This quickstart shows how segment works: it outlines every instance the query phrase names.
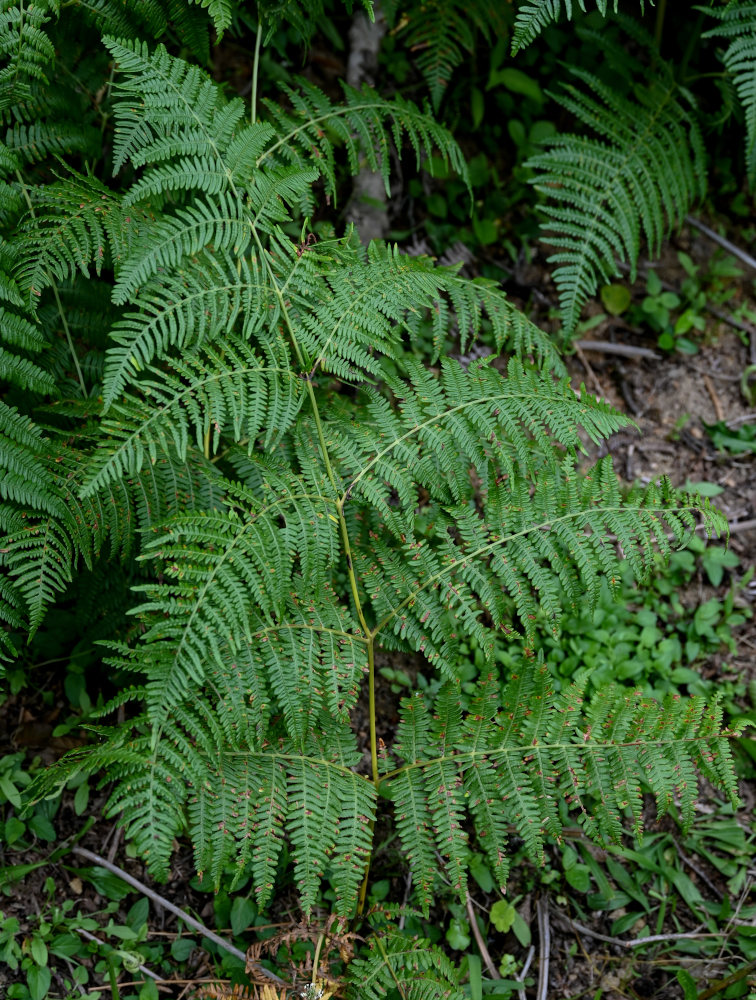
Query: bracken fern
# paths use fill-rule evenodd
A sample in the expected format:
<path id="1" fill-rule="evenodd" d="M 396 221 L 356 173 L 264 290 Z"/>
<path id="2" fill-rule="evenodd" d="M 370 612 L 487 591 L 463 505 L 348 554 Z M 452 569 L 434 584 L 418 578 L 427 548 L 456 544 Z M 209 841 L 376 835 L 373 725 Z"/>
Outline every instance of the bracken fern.
<path id="1" fill-rule="evenodd" d="M 120 566 L 122 599 L 136 626 L 106 636 L 114 675 L 132 680 L 102 713 L 134 702 L 133 718 L 119 727 L 94 729 L 92 744 L 69 755 L 37 783 L 42 795 L 82 770 L 115 782 L 107 813 L 119 816 L 156 877 L 167 877 L 175 836 L 190 834 L 198 869 L 219 885 L 228 867 L 251 879 L 260 904 L 270 901 L 288 842 L 302 907 L 311 912 L 328 877 L 340 917 L 361 909 L 377 811 L 389 800 L 424 913 L 442 872 L 465 898 L 467 844 L 477 840 L 501 886 L 508 876 L 508 836 L 518 836 L 536 861 L 572 811 L 591 838 L 618 839 L 626 816 L 639 832 L 643 789 L 651 788 L 662 813 L 677 800 L 689 823 L 698 772 L 736 794 L 720 708 L 696 699 L 655 703 L 614 687 L 584 703 L 585 676 L 555 694 L 535 652 L 538 621 L 557 631 L 564 610 L 620 582 L 620 549 L 638 578 L 700 523 L 718 533 L 727 525 L 706 500 L 675 491 L 666 480 L 624 494 L 608 459 L 589 465 L 585 442 L 599 443 L 630 421 L 567 381 L 554 344 L 489 280 L 475 280 L 387 245 L 311 228 L 306 216 L 365 160 L 388 184 L 392 148 L 406 150 L 419 167 L 433 152 L 464 177 L 463 155 L 443 125 L 407 101 L 346 87 L 340 104 L 301 80 L 257 114 L 155 40 L 170 28 L 202 60 L 208 44 L 206 7 L 217 33 L 228 29 L 236 7 L 229 2 L 125 4 L 99 0 L 79 10 L 4 4 L 2 99 L 17 112 L 2 154 L 0 281 L 4 374 L 9 389 L 0 414 L 3 650 L 12 656 L 23 628 L 32 635 L 80 570 Z M 540 186 L 560 204 L 550 209 L 565 326 L 571 330 L 596 280 L 612 272 L 615 254 L 636 263 L 641 234 L 655 247 L 701 189 L 697 134 L 673 89 L 653 85 L 638 104 L 617 96 L 583 72 L 574 75 L 595 97 L 573 87 L 565 106 L 603 139 L 564 137 L 533 162 Z M 406 997 L 459 996 L 451 963 L 390 933 L 353 969 L 364 997 L 383 996 L 387 982 L 402 982 Z M 375 713 L 376 651 L 415 653 L 442 678 L 433 703 L 417 694 L 403 703 L 396 740 L 379 755 Z M 69 131 L 47 116 L 59 29 L 93 41 L 89 71 L 104 88 Z M 473 636 L 492 666 L 471 699 L 460 691 L 460 644 Z M 453 325 L 463 348 L 482 335 L 505 357 L 466 365 L 443 355 L 442 344 Z M 288 16 L 304 37 L 315 6 L 261 6 L 259 31 L 264 39 Z M 522 644 L 521 668 L 508 681 L 494 672 L 494 647 L 503 640 Z M 370 775 L 351 722 L 362 689 L 369 702 Z M 425 363 L 406 350 L 429 331 L 434 346 Z"/>

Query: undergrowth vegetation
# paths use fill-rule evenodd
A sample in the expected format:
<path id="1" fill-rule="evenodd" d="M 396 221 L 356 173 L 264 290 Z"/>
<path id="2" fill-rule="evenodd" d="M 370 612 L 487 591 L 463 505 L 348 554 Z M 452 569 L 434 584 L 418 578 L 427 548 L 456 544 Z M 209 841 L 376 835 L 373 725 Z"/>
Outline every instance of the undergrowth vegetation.
<path id="1" fill-rule="evenodd" d="M 584 304 L 626 264 L 634 280 L 642 247 L 652 257 L 707 189 L 706 122 L 679 65 L 665 62 L 640 19 L 615 18 L 608 35 L 590 18 L 558 28 L 604 56 L 593 72 L 568 64 L 554 92 L 564 130 L 521 121 L 513 185 L 539 203 L 558 295 L 560 337 L 551 337 L 512 303 L 493 276 L 475 278 L 381 240 L 365 246 L 339 213 L 358 172 L 379 172 L 388 198 L 401 180 L 448 190 L 471 213 L 473 242 L 492 243 L 478 194 L 487 164 L 470 172 L 444 103 L 466 53 L 498 48 L 488 87 L 544 102 L 539 82 L 516 66 L 571 3 L 522 3 L 491 20 L 484 4 L 393 7 L 391 45 L 421 52 L 415 68 L 430 98 L 415 105 L 395 86 L 324 88 L 273 64 L 321 32 L 332 38 L 340 11 L 317 3 L 249 6 L 229 0 L 2 4 L 0 106 L 6 131 L 0 158 L 2 338 L 0 608 L 7 685 L 14 696 L 34 682 L 31 665 L 55 645 L 61 621 L 71 630 L 65 692 L 88 738 L 31 782 L 21 754 L 7 757 L 0 778 L 6 844 L 48 839 L 63 788 L 84 815 L 92 777 L 109 791 L 102 814 L 122 821 L 130 846 L 157 880 L 169 879 L 178 839 L 191 841 L 198 886 L 214 888 L 221 902 L 242 886 L 248 907 L 223 913 L 241 935 L 292 885 L 304 918 L 332 914 L 321 961 L 323 934 L 281 941 L 251 961 L 310 964 L 313 996 L 452 998 L 523 988 L 517 979 L 483 980 L 479 956 L 468 954 L 471 882 L 500 897 L 492 924 L 526 937 L 515 902 L 504 898 L 513 857 L 545 865 L 564 840 L 564 877 L 610 911 L 619 907 L 588 843 L 605 845 L 626 906 L 670 863 L 648 854 L 640 881 L 613 858 L 640 863 L 625 837 L 647 825 L 649 800 L 690 830 L 701 774 L 738 804 L 731 745 L 739 724 L 726 720 L 744 686 L 718 691 L 694 670 L 701 656 L 733 643 L 736 589 L 689 614 L 662 581 L 693 573 L 695 552 L 713 584 L 737 565 L 722 546 L 697 551 L 694 531 L 726 537 L 727 520 L 700 492 L 675 490 L 667 478 L 626 489 L 596 447 L 633 421 L 569 380 L 559 348 L 577 333 Z M 743 2 L 703 14 L 698 40 L 722 57 L 734 115 L 743 114 L 747 176 L 752 182 L 756 10 Z M 28 972 L 15 996 L 41 1000 L 51 987 L 47 950 L 69 959 L 72 992 L 91 918 L 62 916 L 51 903 L 22 950 L 12 917 L 0 925 L 5 961 Z M 210 48 L 227 35 L 252 38 L 248 100 L 216 81 Z M 137 968 L 127 949 L 89 943 L 103 977 Z M 373 875 L 387 825 L 407 891 Z M 133 909 L 107 933 L 139 945 L 147 913 Z M 380 685 L 405 695 L 391 727 L 378 714 Z M 444 948 L 425 922 L 442 900 L 452 918 Z M 614 929 L 619 934 L 657 911 L 642 904 Z M 677 871 L 681 898 L 710 918 Z M 486 113 L 483 90 L 473 86 L 474 115 Z M 492 353 L 475 361 L 466 352 L 477 343 Z"/>

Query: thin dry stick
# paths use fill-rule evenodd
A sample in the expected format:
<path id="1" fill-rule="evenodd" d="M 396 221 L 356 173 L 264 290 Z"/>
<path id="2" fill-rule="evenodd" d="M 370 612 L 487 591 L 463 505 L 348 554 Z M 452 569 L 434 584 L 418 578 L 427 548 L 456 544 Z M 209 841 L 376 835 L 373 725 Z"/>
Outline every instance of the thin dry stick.
<path id="1" fill-rule="evenodd" d="M 627 949 L 631 949 L 654 943 L 669 941 L 676 941 L 680 939 L 699 939 L 712 937 L 717 938 L 722 937 L 722 933 L 694 931 L 690 932 L 653 935 L 628 941 L 601 934 L 561 914 L 563 920 L 567 922 L 573 929 L 592 938 Z"/>
<path id="2" fill-rule="evenodd" d="M 593 385 L 595 393 L 598 399 L 606 398 L 602 388 L 595 373 L 578 343 L 574 344 L 576 353 L 579 359 L 587 373 Z"/>
<path id="3" fill-rule="evenodd" d="M 723 248 L 750 267 L 756 270 L 756 259 L 746 252 L 719 234 L 701 221 L 690 215 L 686 215 L 686 222 L 698 229 Z"/>
<path id="4" fill-rule="evenodd" d="M 480 932 L 475 915 L 469 890 L 466 895 L 466 908 L 473 935 L 484 963 L 492 979 L 502 979 L 493 962 Z"/>
<path id="5" fill-rule="evenodd" d="M 544 898 L 539 898 L 536 905 L 539 936 L 539 976 L 536 1000 L 547 1000 L 549 975 L 550 951 L 550 933 L 548 903 Z"/>
<path id="6" fill-rule="evenodd" d="M 654 360 L 658 360 L 661 356 L 656 352 L 648 348 L 638 347 L 631 345 L 614 343 L 607 341 L 580 340 L 574 342 L 574 346 L 585 351 L 591 351 L 612 354 L 625 357 L 636 358 L 645 358 Z"/>
<path id="7" fill-rule="evenodd" d="M 74 846 L 72 852 L 108 870 L 167 910 L 172 913 L 186 924 L 199 932 L 224 950 L 245 962 L 254 972 L 282 986 L 286 986 L 285 981 L 259 964 L 248 962 L 246 954 L 226 941 L 221 937 L 181 909 L 113 863 L 85 848 Z"/>
<path id="8" fill-rule="evenodd" d="M 749 519 L 751 520 L 742 521 L 729 524 L 729 530 L 730 534 L 737 531 L 750 530 L 756 527 L 756 519 Z"/>
<path id="9" fill-rule="evenodd" d="M 717 420 L 724 423 L 725 418 L 720 401 L 715 391 L 708 374 L 703 374 L 703 380 L 708 394 L 712 402 Z"/>
<path id="10" fill-rule="evenodd" d="M 531 965 L 535 952 L 535 948 L 531 944 L 525 962 L 521 971 L 515 978 L 518 982 L 523 982 Z M 526 994 L 524 989 L 517 989 L 519 1000 L 526 1000 Z"/>

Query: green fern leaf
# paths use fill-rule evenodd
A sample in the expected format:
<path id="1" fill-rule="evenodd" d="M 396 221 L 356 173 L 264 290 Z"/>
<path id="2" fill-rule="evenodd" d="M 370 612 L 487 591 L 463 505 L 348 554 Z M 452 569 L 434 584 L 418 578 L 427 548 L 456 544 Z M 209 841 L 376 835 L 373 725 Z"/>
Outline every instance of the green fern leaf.
<path id="1" fill-rule="evenodd" d="M 424 938 L 410 938 L 391 929 L 385 936 L 380 932 L 367 939 L 371 952 L 367 958 L 356 958 L 349 965 L 349 1000 L 382 1000 L 395 988 L 405 1000 L 461 1000 L 466 995 L 459 985 L 459 976 L 453 964 L 440 948 Z"/>
<path id="2" fill-rule="evenodd" d="M 293 110 L 287 111 L 270 101 L 266 103 L 277 137 L 259 159 L 260 166 L 271 156 L 301 168 L 316 167 L 323 180 L 327 195 L 335 200 L 337 193 L 335 165 L 335 141 L 343 144 L 352 175 L 358 172 L 361 159 L 365 159 L 369 168 L 380 173 L 389 195 L 389 168 L 390 138 L 399 146 L 404 135 L 414 151 L 418 166 L 437 150 L 447 166 L 456 172 L 469 184 L 466 165 L 458 146 L 448 131 L 427 112 L 422 112 L 398 95 L 388 102 L 367 86 L 357 90 L 343 84 L 345 102 L 339 105 L 334 104 L 319 90 L 304 80 L 298 80 L 296 90 L 282 86 Z M 312 192 L 303 192 L 301 207 L 304 214 L 311 214 L 313 207 Z"/>
<path id="3" fill-rule="evenodd" d="M 451 508 L 448 520 L 440 511 L 435 519 L 432 539 L 407 539 L 405 560 L 379 538 L 374 541 L 378 562 L 366 559 L 367 590 L 378 622 L 376 632 L 392 631 L 445 671 L 451 668 L 451 653 L 460 629 L 475 637 L 484 649 L 491 648 L 491 634 L 479 623 L 483 612 L 490 616 L 494 627 L 512 635 L 510 606 L 504 596 L 509 594 L 524 629 L 527 643 L 532 644 L 539 607 L 548 616 L 555 631 L 566 607 L 597 601 L 602 574 L 615 585 L 620 579 L 618 555 L 604 540 L 607 534 L 615 535 L 638 580 L 651 571 L 653 544 L 669 553 L 668 529 L 678 545 L 695 526 L 695 514 L 701 514 L 709 529 L 726 532 L 726 521 L 701 498 L 676 493 L 665 480 L 622 499 L 610 459 L 601 460 L 582 480 L 575 475 L 572 460 L 538 475 L 535 494 L 531 497 L 528 481 L 515 478 L 510 485 L 492 484 L 481 516 L 467 505 Z"/>
<path id="4" fill-rule="evenodd" d="M 267 359 L 259 358 L 243 340 L 227 336 L 220 348 L 211 346 L 171 363 L 172 370 L 148 370 L 153 377 L 141 379 L 138 385 L 140 400 L 132 397 L 113 405 L 101 425 L 102 445 L 97 449 L 83 494 L 89 496 L 114 479 L 139 474 L 146 461 L 155 462 L 160 454 L 177 455 L 183 461 L 192 440 L 201 451 L 204 447 L 208 456 L 219 448 L 222 434 L 238 442 L 243 436 L 251 451 L 259 435 L 263 437 L 266 450 L 276 443 L 290 428 L 297 416 L 302 400 L 302 383 L 291 369 L 285 346 L 272 344 Z"/>
<path id="5" fill-rule="evenodd" d="M 559 100 L 596 138 L 585 135 L 561 135 L 550 141 L 550 149 L 531 158 L 527 165 L 537 172 L 533 182 L 547 198 L 545 239 L 558 250 L 548 260 L 558 265 L 553 277 L 558 288 L 565 336 L 574 333 L 583 305 L 599 284 L 617 273 L 615 258 L 629 262 L 633 281 L 642 239 L 647 241 L 651 254 L 658 254 L 662 240 L 673 225 L 682 223 L 694 200 L 704 195 L 703 149 L 698 129 L 677 98 L 677 86 L 670 80 L 638 93 L 637 102 L 622 98 L 589 74 L 573 68 L 571 73 L 596 95 L 596 99 L 571 85 Z"/>
<path id="6" fill-rule="evenodd" d="M 419 696 L 404 701 L 395 752 L 402 764 L 385 778 L 397 805 L 397 830 L 421 890 L 419 900 L 427 913 L 432 897 L 432 865 L 426 869 L 429 836 L 446 859 L 452 877 L 459 858 L 466 852 L 467 836 L 464 814 L 468 809 L 476 821 L 483 815 L 485 825 L 481 831 L 488 855 L 506 856 L 506 822 L 520 838 L 534 861 L 542 857 L 545 835 L 558 837 L 564 820 L 557 803 L 567 801 L 592 839 L 617 841 L 623 836 L 622 811 L 630 806 L 640 835 L 643 819 L 641 790 L 647 783 L 656 794 L 659 813 L 667 812 L 679 796 L 686 823 L 692 820 L 698 761 L 703 755 L 719 768 L 727 768 L 726 742 L 716 704 L 707 709 L 701 699 L 668 698 L 663 704 L 648 701 L 638 692 L 613 686 L 587 704 L 583 696 L 588 672 L 578 674 L 570 688 L 555 696 L 545 666 L 525 665 L 501 692 L 491 679 L 484 680 L 472 709 L 459 728 L 458 685 L 447 686 L 437 701 L 438 722 L 432 728 Z M 474 797 L 466 793 L 481 778 L 489 806 L 499 816 L 495 828 L 486 819 Z M 487 719 L 485 742 L 481 744 L 480 709 Z M 445 813 L 453 799 L 452 823 L 439 814 L 440 802 Z M 432 825 L 413 821 L 434 811 Z M 462 899 L 465 893 L 463 879 L 455 886 Z"/>
<path id="7" fill-rule="evenodd" d="M 231 25 L 232 19 L 233 8 L 231 0 L 190 0 L 190 2 L 195 3 L 208 10 L 218 37 L 218 42 L 227 28 Z"/>
<path id="8" fill-rule="evenodd" d="M 345 487 L 344 497 L 361 496 L 381 513 L 386 523 L 401 535 L 412 526 L 421 488 L 442 503 L 459 503 L 474 496 L 469 469 L 474 468 L 484 490 L 496 478 L 534 473 L 560 446 L 573 454 L 583 450 L 580 430 L 597 442 L 628 423 L 628 419 L 583 393 L 577 397 L 566 379 L 556 384 L 549 375 L 525 368 L 515 359 L 509 361 L 506 378 L 486 362 L 472 364 L 466 370 L 457 362 L 444 359 L 440 380 L 412 359 L 405 362 L 411 382 L 387 381 L 398 403 L 398 414 L 381 394 L 367 390 L 366 418 L 335 427 L 334 454 L 339 458 Z"/>
<path id="9" fill-rule="evenodd" d="M 397 4 L 389 4 L 390 22 L 408 50 L 413 53 L 416 62 L 430 92 L 433 106 L 436 113 L 455 69 L 474 54 L 478 33 L 488 42 L 491 37 L 504 37 L 508 27 L 506 20 L 496 6 L 475 0 L 471 3 L 465 4 L 459 0 L 434 0 L 427 4 L 399 8 Z M 395 27 L 397 9 L 401 15 L 401 23 Z"/>
<path id="10" fill-rule="evenodd" d="M 143 370 L 156 357 L 167 357 L 171 351 L 182 351 L 195 345 L 212 343 L 238 325 L 240 338 L 247 342 L 261 328 L 263 321 L 271 327 L 277 320 L 276 302 L 254 262 L 244 257 L 234 260 L 228 253 L 199 253 L 174 273 L 161 273 L 143 287 L 133 301 L 134 308 L 115 323 L 111 331 L 113 344 L 106 353 L 103 393 L 105 411 L 112 405 L 126 386 L 137 383 Z"/>
<path id="11" fill-rule="evenodd" d="M 525 0 L 518 5 L 512 42 L 512 55 L 516 54 L 521 49 L 526 47 L 549 25 L 557 21 L 563 12 L 569 20 L 573 18 L 573 1 L 584 13 L 586 9 L 585 0 Z M 612 0 L 595 0 L 595 4 L 600 13 L 605 16 Z M 612 10 L 617 13 L 619 0 L 613 0 Z M 641 13 L 644 11 L 644 0 L 640 0 Z"/>
<path id="12" fill-rule="evenodd" d="M 4 63 L 0 73 L 0 111 L 4 111 L 27 97 L 30 92 L 30 81 L 35 80 L 47 81 L 47 67 L 55 60 L 55 47 L 42 27 L 49 21 L 48 12 L 51 5 L 43 0 L 29 5 L 5 3 L 0 14 L 0 58 Z"/>
<path id="13" fill-rule="evenodd" d="M 721 9 L 706 9 L 706 13 L 720 20 L 720 26 L 704 33 L 703 37 L 716 37 L 730 39 L 729 43 L 722 56 L 726 70 L 732 77 L 738 97 L 745 116 L 746 137 L 745 158 L 748 182 L 752 190 L 756 184 L 756 3 L 735 2 Z"/>

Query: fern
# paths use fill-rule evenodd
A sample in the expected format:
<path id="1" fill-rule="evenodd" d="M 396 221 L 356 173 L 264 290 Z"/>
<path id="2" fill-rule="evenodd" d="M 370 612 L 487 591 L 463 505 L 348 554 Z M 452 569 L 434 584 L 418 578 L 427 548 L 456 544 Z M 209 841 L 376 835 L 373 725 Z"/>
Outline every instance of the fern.
<path id="1" fill-rule="evenodd" d="M 731 76 L 744 114 L 746 131 L 745 158 L 748 181 L 752 189 L 756 183 L 756 3 L 731 3 L 721 9 L 706 9 L 706 13 L 716 18 L 721 22 L 719 26 L 705 33 L 703 37 L 716 37 L 730 40 L 722 56 L 726 70 Z"/>
<path id="2" fill-rule="evenodd" d="M 546 837 L 560 837 L 566 802 L 594 839 L 619 838 L 626 813 L 640 832 L 641 794 L 649 786 L 662 813 L 676 800 L 689 822 L 697 773 L 736 793 L 720 710 L 695 699 L 657 704 L 614 688 L 584 704 L 582 677 L 567 691 L 554 694 L 534 652 L 540 623 L 557 631 L 564 608 L 596 598 L 602 580 L 618 581 L 621 549 L 638 579 L 700 523 L 711 533 L 727 527 L 707 501 L 674 491 L 666 480 L 624 495 L 608 459 L 584 468 L 586 442 L 600 443 L 629 421 L 568 383 L 555 345 L 488 280 L 467 281 L 459 272 L 378 242 L 366 247 L 306 215 L 342 193 L 344 176 L 367 164 L 389 185 L 392 155 L 407 151 L 418 168 L 436 154 L 465 180 L 465 161 L 453 137 L 429 114 L 404 99 L 346 87 L 338 103 L 307 82 L 295 81 L 259 111 L 225 95 L 203 70 L 144 38 L 173 32 L 203 61 L 209 49 L 208 16 L 216 33 L 233 29 L 238 7 L 225 0 L 93 3 L 48 10 L 24 28 L 19 5 L 8 5 L 0 36 L 38 53 L 5 74 L 8 138 L 1 169 L 0 305 L 9 395 L 0 408 L 0 461 L 3 651 L 12 652 L 63 595 L 87 612 L 105 578 L 136 620 L 132 630 L 102 626 L 114 671 L 132 681 L 102 714 L 133 702 L 135 715 L 119 727 L 93 729 L 93 741 L 41 777 L 36 790 L 45 795 L 80 770 L 113 782 L 107 814 L 122 815 L 134 843 L 158 878 L 169 875 L 174 837 L 189 834 L 198 869 L 220 885 L 230 864 L 266 905 L 289 858 L 304 911 L 312 912 L 328 879 L 338 916 L 354 916 L 369 863 L 378 808 L 390 809 L 425 913 L 441 874 L 465 898 L 468 848 L 480 846 L 503 885 L 512 833 L 539 859 Z M 700 190 L 697 133 L 672 88 L 650 87 L 636 104 L 577 72 L 595 98 L 573 87 L 564 103 L 599 139 L 562 138 L 533 162 L 549 195 L 565 328 L 573 330 L 585 297 L 620 255 L 635 265 L 642 236 L 654 248 Z M 460 996 L 457 972 L 441 954 L 390 934 L 352 972 L 365 997 L 381 997 L 390 981 L 410 997 Z M 376 661 L 382 650 L 412 651 L 443 678 L 437 698 L 414 696 L 402 706 L 398 736 L 379 761 L 375 713 Z M 62 23 L 95 39 L 91 91 L 65 103 L 82 114 L 54 115 L 44 78 L 79 58 L 58 42 Z M 286 4 L 259 8 L 259 43 L 283 24 L 306 37 L 321 6 Z M 492 671 L 469 704 L 460 696 L 461 642 L 473 636 Z M 463 366 L 442 352 L 452 327 L 463 350 L 480 337 L 509 356 Z M 506 684 L 494 669 L 496 644 L 506 641 L 523 647 L 522 666 Z M 370 776 L 351 724 L 364 687 L 369 707 Z M 444 42 L 433 74 L 444 79 L 458 55 Z M 429 337 L 433 346 L 423 363 L 413 349 Z"/>
<path id="3" fill-rule="evenodd" d="M 692 823 L 696 767 L 735 794 L 728 741 L 719 736 L 721 709 L 706 709 L 703 699 L 692 699 L 682 712 L 672 699 L 661 705 L 621 688 L 607 688 L 584 710 L 582 694 L 588 676 L 579 674 L 570 688 L 557 696 L 550 689 L 545 667 L 524 669 L 499 695 L 491 678 L 484 682 L 467 716 L 461 712 L 458 689 L 450 685 L 439 697 L 432 721 L 419 695 L 406 703 L 395 752 L 401 765 L 384 779 L 391 789 L 397 812 L 397 828 L 411 864 L 423 907 L 430 906 L 437 869 L 433 847 L 442 854 L 453 886 L 464 899 L 466 882 L 467 825 L 464 818 L 469 810 L 492 870 L 503 885 L 507 874 L 507 832 L 520 837 L 533 859 L 542 856 L 545 835 L 559 836 L 562 821 L 557 803 L 566 801 L 591 837 L 619 839 L 623 833 L 622 814 L 628 809 L 640 834 L 643 814 L 642 787 L 647 781 L 656 793 L 659 812 L 666 812 L 679 794 L 685 823 Z"/>
<path id="4" fill-rule="evenodd" d="M 530 45 L 547 26 L 557 21 L 563 12 L 569 20 L 573 18 L 573 1 L 581 11 L 586 12 L 585 0 L 524 0 L 518 5 L 512 42 L 512 55 Z M 618 0 L 596 0 L 595 5 L 601 14 L 606 16 L 609 8 L 616 13 L 618 9 Z M 644 0 L 640 0 L 640 10 L 644 11 Z"/>
<path id="5" fill-rule="evenodd" d="M 495 5 L 478 2 L 464 4 L 458 0 L 433 0 L 433 2 L 415 6 L 401 7 L 395 2 L 383 5 L 393 29 L 399 36 L 408 50 L 413 53 L 418 68 L 429 90 L 433 107 L 437 111 L 456 68 L 474 55 L 479 35 L 487 41 L 506 34 L 508 26 L 505 18 Z"/>
<path id="6" fill-rule="evenodd" d="M 549 141 L 550 149 L 531 158 L 528 165 L 537 172 L 533 182 L 547 198 L 545 237 L 558 250 L 548 260 L 558 265 L 553 276 L 559 292 L 564 334 L 570 336 L 578 323 L 582 306 L 599 284 L 617 273 L 616 258 L 629 263 L 633 281 L 643 238 L 654 255 L 672 226 L 681 224 L 692 203 L 704 194 L 703 148 L 698 128 L 679 101 L 676 87 L 670 78 L 639 93 L 636 102 L 623 98 L 585 71 L 572 68 L 571 73 L 591 94 L 570 84 L 559 100 L 596 138 L 585 135 L 561 135 Z"/>
<path id="7" fill-rule="evenodd" d="M 455 968 L 438 946 L 423 938 L 411 940 L 391 928 L 387 934 L 375 935 L 370 938 L 371 951 L 367 958 L 357 958 L 350 965 L 350 986 L 348 996 L 354 1000 L 379 1000 L 387 995 L 387 991 L 395 987 L 406 1000 L 461 1000 L 465 993 L 458 986 L 458 976 Z"/>

